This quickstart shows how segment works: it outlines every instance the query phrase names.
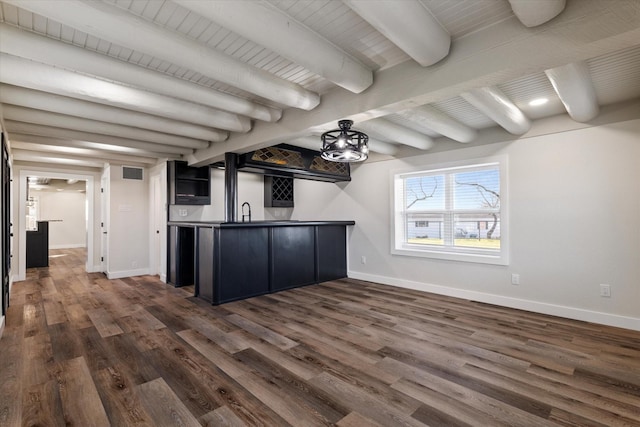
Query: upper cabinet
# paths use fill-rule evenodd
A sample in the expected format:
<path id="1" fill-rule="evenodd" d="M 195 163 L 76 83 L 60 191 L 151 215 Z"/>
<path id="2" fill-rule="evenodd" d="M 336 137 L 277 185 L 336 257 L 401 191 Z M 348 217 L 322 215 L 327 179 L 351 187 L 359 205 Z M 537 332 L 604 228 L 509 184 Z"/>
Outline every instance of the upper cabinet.
<path id="1" fill-rule="evenodd" d="M 168 161 L 168 173 L 169 203 L 175 205 L 209 205 L 211 202 L 210 166 L 197 167 L 189 167 L 186 161 Z"/>

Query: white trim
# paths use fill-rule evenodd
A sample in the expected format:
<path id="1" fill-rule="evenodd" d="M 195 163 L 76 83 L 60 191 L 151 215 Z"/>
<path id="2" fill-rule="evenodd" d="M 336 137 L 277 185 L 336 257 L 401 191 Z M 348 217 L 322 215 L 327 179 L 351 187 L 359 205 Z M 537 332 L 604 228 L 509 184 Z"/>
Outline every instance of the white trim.
<path id="1" fill-rule="evenodd" d="M 348 277 L 350 278 L 393 286 L 465 299 L 544 314 L 605 325 L 640 331 L 640 317 L 630 317 L 553 304 L 467 290 L 432 284 L 352 271 L 348 271 Z"/>
<path id="2" fill-rule="evenodd" d="M 97 264 L 99 265 L 94 265 L 90 267 L 87 267 L 87 268 L 86 272 L 89 273 L 102 272 L 102 268 L 101 264 Z"/>
<path id="3" fill-rule="evenodd" d="M 143 268 L 145 269 L 128 270 L 109 272 L 106 273 L 107 278 L 111 280 L 114 279 L 137 276 L 147 275 L 151 274 L 148 268 Z"/>
<path id="4" fill-rule="evenodd" d="M 49 249 L 64 249 L 81 248 L 85 248 L 87 244 L 82 243 L 80 244 L 65 244 L 53 245 L 49 245 Z"/>
<path id="5" fill-rule="evenodd" d="M 2 337 L 4 330 L 5 326 L 5 322 L 6 316 L 2 315 L 4 316 L 0 316 L 0 338 Z"/>

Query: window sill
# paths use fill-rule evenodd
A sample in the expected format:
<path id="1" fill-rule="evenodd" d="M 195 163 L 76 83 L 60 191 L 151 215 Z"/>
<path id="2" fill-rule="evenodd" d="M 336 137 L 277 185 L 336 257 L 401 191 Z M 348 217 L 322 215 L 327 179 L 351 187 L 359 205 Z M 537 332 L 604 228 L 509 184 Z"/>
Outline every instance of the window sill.
<path id="1" fill-rule="evenodd" d="M 421 248 L 403 247 L 405 248 L 391 248 L 391 254 L 393 255 L 417 257 L 429 258 L 443 260 L 463 262 L 499 265 L 508 265 L 508 258 L 505 254 L 492 252 L 492 253 L 483 252 L 479 251 L 475 252 L 461 252 L 442 250 L 432 250 Z"/>

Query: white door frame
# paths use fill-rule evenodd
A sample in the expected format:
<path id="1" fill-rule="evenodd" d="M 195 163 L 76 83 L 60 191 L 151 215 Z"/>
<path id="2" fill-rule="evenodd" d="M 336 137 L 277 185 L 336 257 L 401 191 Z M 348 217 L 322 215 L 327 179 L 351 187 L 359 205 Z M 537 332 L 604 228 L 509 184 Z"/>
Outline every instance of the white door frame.
<path id="1" fill-rule="evenodd" d="M 101 270 L 108 278 L 109 272 L 109 234 L 108 236 L 110 220 L 110 177 L 111 167 L 110 165 L 106 165 L 103 170 L 101 177 L 101 193 L 100 197 L 101 203 L 100 221 L 101 225 L 100 230 Z"/>
<path id="2" fill-rule="evenodd" d="M 19 175 L 19 188 L 18 195 L 19 199 L 18 232 L 20 237 L 18 250 L 19 258 L 18 272 L 15 280 L 20 281 L 26 279 L 26 214 L 27 192 L 27 178 L 30 176 L 39 176 L 58 179 L 76 179 L 86 181 L 87 213 L 87 258 L 85 266 L 87 272 L 94 272 L 93 260 L 94 243 L 94 176 L 71 171 L 67 172 L 40 170 L 30 170 L 22 169 Z"/>
<path id="3" fill-rule="evenodd" d="M 151 225 L 150 234 L 150 274 L 155 275 L 161 275 L 161 231 L 164 226 L 164 222 L 160 217 L 163 213 L 163 203 L 161 193 L 162 192 L 161 179 L 161 175 L 152 175 L 150 178 L 150 220 Z"/>

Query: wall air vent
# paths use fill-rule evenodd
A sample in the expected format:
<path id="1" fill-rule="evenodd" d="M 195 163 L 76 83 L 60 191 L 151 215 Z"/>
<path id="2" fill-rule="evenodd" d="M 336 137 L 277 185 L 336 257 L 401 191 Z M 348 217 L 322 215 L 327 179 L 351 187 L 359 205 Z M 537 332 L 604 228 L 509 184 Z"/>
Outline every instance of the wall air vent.
<path id="1" fill-rule="evenodd" d="M 143 180 L 143 168 L 126 166 L 122 166 L 122 177 L 123 179 L 134 180 Z"/>

